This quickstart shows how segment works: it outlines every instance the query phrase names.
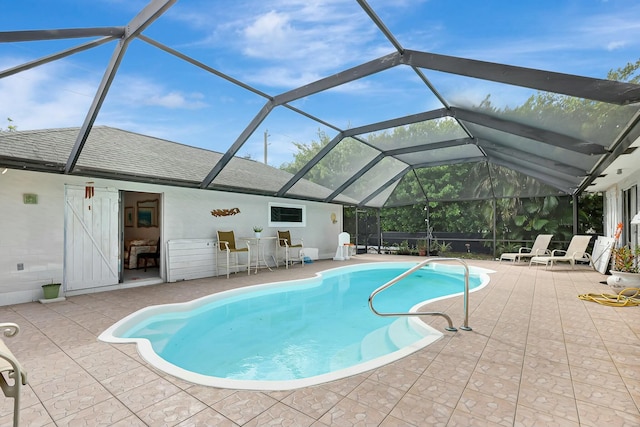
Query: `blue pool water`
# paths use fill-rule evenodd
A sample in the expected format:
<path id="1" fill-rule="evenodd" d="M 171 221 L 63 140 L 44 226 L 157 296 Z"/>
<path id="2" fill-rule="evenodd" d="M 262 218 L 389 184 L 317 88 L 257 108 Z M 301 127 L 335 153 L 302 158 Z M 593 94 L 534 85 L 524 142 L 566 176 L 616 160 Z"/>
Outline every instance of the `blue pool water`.
<path id="1" fill-rule="evenodd" d="M 378 287 L 412 267 L 416 263 L 375 263 L 334 269 L 323 272 L 317 278 L 255 286 L 215 294 L 189 303 L 150 307 L 128 316 L 101 335 L 100 339 L 111 342 L 137 342 L 142 355 L 151 363 L 175 375 L 198 383 L 238 388 L 283 389 L 306 385 L 344 376 L 389 362 L 425 346 L 441 337 L 441 333 L 412 318 L 381 317 L 372 313 L 368 305 L 368 296 Z M 407 312 L 420 306 L 426 301 L 462 293 L 464 286 L 463 268 L 431 265 L 416 272 L 377 296 L 374 305 L 380 312 Z M 470 290 L 485 284 L 488 280 L 484 270 L 470 274 Z"/>

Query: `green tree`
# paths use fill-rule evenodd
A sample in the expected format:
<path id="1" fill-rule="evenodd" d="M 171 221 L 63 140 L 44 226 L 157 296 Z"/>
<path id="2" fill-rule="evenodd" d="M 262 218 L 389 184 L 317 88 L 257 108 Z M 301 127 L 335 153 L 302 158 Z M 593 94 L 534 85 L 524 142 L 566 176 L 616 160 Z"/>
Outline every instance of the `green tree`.
<path id="1" fill-rule="evenodd" d="M 13 132 L 17 130 L 17 126 L 13 125 L 12 124 L 13 120 L 11 118 L 7 118 L 8 124 L 6 128 L 7 129 L 1 128 L 0 127 L 0 132 Z"/>
<path id="2" fill-rule="evenodd" d="M 331 189 L 335 189 L 362 167 L 375 155 L 374 150 L 357 141 L 350 138 L 345 138 L 307 173 L 304 178 L 308 180 Z M 315 157 L 317 153 L 332 140 L 325 132 L 318 130 L 318 140 L 313 140 L 308 143 L 292 142 L 298 151 L 292 162 L 283 164 L 280 168 L 293 174 L 297 173 L 306 164 Z"/>
<path id="3" fill-rule="evenodd" d="M 318 129 L 318 140 L 313 140 L 308 143 L 297 142 L 293 141 L 292 144 L 296 147 L 297 151 L 292 162 L 284 163 L 280 166 L 280 169 L 287 171 L 293 174 L 297 173 L 303 166 L 313 159 L 314 156 L 325 146 L 330 142 L 330 138 L 322 131 Z"/>

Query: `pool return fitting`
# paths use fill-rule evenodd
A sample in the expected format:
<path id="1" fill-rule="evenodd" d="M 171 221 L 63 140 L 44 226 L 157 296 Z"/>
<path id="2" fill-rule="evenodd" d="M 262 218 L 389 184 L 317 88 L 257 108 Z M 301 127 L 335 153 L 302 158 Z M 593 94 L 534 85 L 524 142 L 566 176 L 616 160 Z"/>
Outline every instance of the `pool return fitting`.
<path id="1" fill-rule="evenodd" d="M 455 261 L 463 265 L 465 269 L 464 304 L 464 320 L 463 325 L 459 328 L 465 331 L 470 331 L 473 329 L 468 326 L 468 306 L 469 284 L 469 268 L 464 260 L 457 258 L 431 258 L 421 262 L 407 271 L 392 279 L 372 292 L 368 300 L 370 309 L 377 315 L 382 317 L 415 316 L 431 315 L 444 317 L 448 321 L 448 326 L 444 329 L 448 331 L 455 332 L 458 330 L 453 325 L 451 318 L 446 314 L 442 312 L 417 312 L 395 313 L 382 313 L 377 311 L 373 306 L 373 299 L 377 294 L 395 284 L 404 278 L 428 264 L 434 262 L 444 262 Z"/>

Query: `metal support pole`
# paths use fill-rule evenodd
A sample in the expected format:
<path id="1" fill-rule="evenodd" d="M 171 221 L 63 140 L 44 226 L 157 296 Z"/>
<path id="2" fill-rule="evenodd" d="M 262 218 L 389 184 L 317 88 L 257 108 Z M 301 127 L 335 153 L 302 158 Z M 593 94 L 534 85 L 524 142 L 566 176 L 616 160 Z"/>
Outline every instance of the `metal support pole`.
<path id="1" fill-rule="evenodd" d="M 426 230 L 427 252 L 427 256 L 430 256 L 431 254 L 430 246 L 431 242 L 432 235 L 430 225 L 429 214 L 430 214 L 428 201 L 426 201 L 424 211 L 425 209 L 425 220 Z"/>
<path id="2" fill-rule="evenodd" d="M 579 216 L 578 201 L 578 196 L 575 194 L 572 195 L 573 207 L 573 234 L 576 235 L 578 234 L 578 220 Z"/>
<path id="3" fill-rule="evenodd" d="M 495 196 L 492 200 L 493 212 L 493 222 L 492 220 L 493 226 L 493 258 L 495 259 L 497 256 L 497 229 L 496 231 L 497 225 L 497 204 Z"/>
<path id="4" fill-rule="evenodd" d="M 381 208 L 377 208 L 377 222 L 378 242 L 378 254 L 380 254 L 381 253 L 382 239 L 381 216 Z"/>
<path id="5" fill-rule="evenodd" d="M 267 164 L 268 140 L 268 130 L 265 130 L 264 133 L 264 162 L 265 166 Z"/>

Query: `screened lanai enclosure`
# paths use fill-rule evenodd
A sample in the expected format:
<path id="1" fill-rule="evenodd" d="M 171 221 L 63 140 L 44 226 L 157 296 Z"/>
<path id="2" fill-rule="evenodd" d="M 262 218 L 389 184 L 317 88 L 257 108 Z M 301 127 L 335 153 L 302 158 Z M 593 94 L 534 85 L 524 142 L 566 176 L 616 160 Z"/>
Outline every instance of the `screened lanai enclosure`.
<path id="1" fill-rule="evenodd" d="M 375 208 L 346 208 L 345 213 L 345 228 L 351 235 L 360 253 L 394 253 L 410 255 L 426 255 L 451 256 L 467 258 L 494 258 L 505 252 L 517 252 L 521 246 L 530 247 L 538 234 L 553 234 L 550 249 L 564 249 L 574 234 L 591 234 L 595 236 L 603 234 L 603 200 L 600 194 L 589 194 L 577 198 L 577 204 L 574 198 L 566 196 L 551 196 L 527 198 L 507 197 L 499 199 L 442 201 L 398 207 Z"/>
<path id="2" fill-rule="evenodd" d="M 72 112 L 37 124 L 46 128 L 79 126 L 76 142 L 70 152 L 58 153 L 65 161 L 35 165 L 15 156 L 0 156 L 0 166 L 73 174 L 94 125 L 109 125 L 222 153 L 198 181 L 180 181 L 182 186 L 339 203 L 351 210 L 345 225 L 365 244 L 383 244 L 382 230 L 416 233 L 445 240 L 453 233 L 467 233 L 473 244 L 496 249 L 497 239 L 507 243 L 529 238 L 552 226 L 568 237 L 577 231 L 582 220 L 577 202 L 617 156 L 624 155 L 639 136 L 640 91 L 637 52 L 618 62 L 603 49 L 595 58 L 591 48 L 575 43 L 569 56 L 546 62 L 530 45 L 514 48 L 511 55 L 491 50 L 448 49 L 436 39 L 458 38 L 458 26 L 439 33 L 438 16 L 455 13 L 458 2 L 420 2 L 352 1 L 319 3 L 262 1 L 249 8 L 242 2 L 213 2 L 154 0 L 141 6 L 138 2 L 98 4 L 89 1 L 72 7 L 96 9 L 79 20 L 61 4 L 48 21 L 34 17 L 32 27 L 15 27 L 8 12 L 0 39 L 0 84 L 15 87 L 34 81 L 41 92 L 63 87 L 64 102 Z M 526 20 L 510 26 L 498 7 L 488 4 L 481 7 L 494 11 L 473 24 L 479 33 L 496 25 L 508 26 L 515 39 L 524 25 L 539 26 L 539 38 L 560 37 L 561 30 L 590 25 L 573 9 L 547 16 L 532 5 Z M 230 185 L 224 171 L 236 156 L 251 159 L 290 173 L 285 183 L 267 180 L 258 189 Z M 13 122 L 20 131 L 33 125 L 17 100 Z M 159 169 L 156 174 L 135 178 L 160 183 L 170 173 Z M 322 190 L 310 195 L 300 183 L 306 180 L 320 185 Z M 58 13 L 74 26 L 56 27 Z M 602 16 L 626 5 L 609 3 Z M 527 232 L 518 236 L 509 234 L 515 226 Z M 629 28 L 628 36 L 637 39 L 637 29 Z"/>

